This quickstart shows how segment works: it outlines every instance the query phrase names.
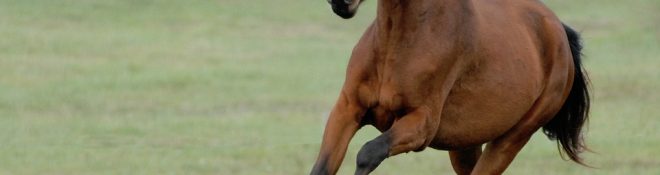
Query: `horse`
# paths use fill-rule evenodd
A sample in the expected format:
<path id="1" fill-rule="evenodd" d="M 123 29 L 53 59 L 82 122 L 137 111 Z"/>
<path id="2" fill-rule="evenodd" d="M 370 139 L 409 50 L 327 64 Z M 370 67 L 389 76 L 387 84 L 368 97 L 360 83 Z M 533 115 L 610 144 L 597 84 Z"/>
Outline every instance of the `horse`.
<path id="1" fill-rule="evenodd" d="M 418 152 L 428 147 L 448 151 L 453 169 L 458 174 L 502 174 L 534 133 L 540 129 L 552 140 L 557 140 L 562 158 L 566 155 L 574 162 L 584 165 L 580 154 L 587 149 L 584 143 L 582 129 L 587 120 L 590 102 L 588 78 L 581 62 L 582 41 L 579 34 L 559 20 L 555 13 L 538 0 L 378 0 L 376 17 L 353 49 L 346 71 L 345 81 L 327 121 L 318 156 L 310 174 L 336 174 L 345 156 L 348 144 L 356 132 L 363 126 L 371 125 L 383 133 L 364 145 L 357 154 L 355 175 L 369 174 L 381 164 L 386 158 L 411 151 Z M 334 13 L 345 19 L 353 17 L 363 0 L 328 0 Z"/>

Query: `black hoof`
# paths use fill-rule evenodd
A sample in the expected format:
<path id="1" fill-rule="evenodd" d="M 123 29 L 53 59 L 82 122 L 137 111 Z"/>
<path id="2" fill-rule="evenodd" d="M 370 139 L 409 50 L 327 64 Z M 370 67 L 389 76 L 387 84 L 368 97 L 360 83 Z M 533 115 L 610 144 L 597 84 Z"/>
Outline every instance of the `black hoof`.
<path id="1" fill-rule="evenodd" d="M 380 163 L 389 156 L 389 146 L 390 148 L 389 137 L 382 135 L 377 138 L 373 140 L 366 143 L 361 149 L 358 154 L 357 161 L 357 169 L 355 174 L 358 175 L 368 174 L 376 168 L 377 168 Z"/>

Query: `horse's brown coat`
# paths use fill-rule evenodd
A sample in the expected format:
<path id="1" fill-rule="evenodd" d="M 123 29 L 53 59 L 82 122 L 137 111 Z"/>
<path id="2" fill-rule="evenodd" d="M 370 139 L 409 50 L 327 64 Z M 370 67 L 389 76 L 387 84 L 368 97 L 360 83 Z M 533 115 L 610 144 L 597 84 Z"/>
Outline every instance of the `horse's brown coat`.
<path id="1" fill-rule="evenodd" d="M 558 112 L 570 92 L 573 79 L 574 69 L 570 48 L 562 24 L 553 13 L 538 1 L 522 0 L 378 0 L 377 17 L 355 47 L 348 66 L 345 82 L 338 100 L 329 118 L 324 135 L 320 154 L 312 174 L 335 174 L 341 164 L 349 142 L 357 130 L 364 125 L 373 125 L 387 136 L 389 156 L 411 151 L 420 151 L 427 147 L 449 150 L 456 172 L 460 174 L 501 174 L 532 135 Z M 485 143 L 489 143 L 482 154 L 481 145 Z M 368 174 L 371 170 L 356 172 Z"/>

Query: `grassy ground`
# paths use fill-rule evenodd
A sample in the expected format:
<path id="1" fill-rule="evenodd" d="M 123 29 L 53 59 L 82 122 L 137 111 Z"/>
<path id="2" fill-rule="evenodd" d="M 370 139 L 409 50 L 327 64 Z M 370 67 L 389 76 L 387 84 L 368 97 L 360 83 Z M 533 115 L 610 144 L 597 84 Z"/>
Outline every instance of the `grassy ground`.
<path id="1" fill-rule="evenodd" d="M 115 1 L 73 0 L 0 0 L 0 174 L 304 174 L 308 172 L 317 154 L 325 118 L 337 95 L 351 48 L 374 15 L 375 1 L 365 3 L 355 20 L 344 21 L 334 16 L 325 1 L 279 0 L 212 0 L 119 0 Z M 566 22 L 583 33 L 586 40 L 587 67 L 593 81 L 595 97 L 587 141 L 595 152 L 586 154 L 588 163 L 600 169 L 591 169 L 561 160 L 554 143 L 537 134 L 509 168 L 506 174 L 660 174 L 660 92 L 660 0 L 554 0 L 547 2 Z M 452 174 L 446 152 L 428 150 L 421 153 L 402 155 L 386 160 L 374 174 Z M 354 168 L 353 161 L 359 146 L 378 134 L 373 128 L 364 128 L 354 139 L 340 174 L 350 174 Z"/>

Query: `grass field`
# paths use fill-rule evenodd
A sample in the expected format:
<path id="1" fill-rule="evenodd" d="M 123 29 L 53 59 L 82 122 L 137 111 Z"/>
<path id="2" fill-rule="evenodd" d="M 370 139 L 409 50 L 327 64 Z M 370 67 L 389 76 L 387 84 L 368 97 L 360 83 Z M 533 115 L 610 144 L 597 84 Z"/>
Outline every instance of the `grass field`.
<path id="1" fill-rule="evenodd" d="M 334 16 L 324 0 L 182 0 L 0 0 L 0 174 L 307 174 L 315 160 L 325 120 L 343 81 L 345 66 L 353 45 L 375 15 L 375 0 L 365 2 L 355 19 L 346 21 Z M 509 168 L 506 174 L 650 174 L 660 174 L 660 0 L 547 0 L 548 5 L 565 21 L 584 34 L 586 49 L 586 65 L 593 82 L 594 101 L 587 142 L 596 153 L 586 153 L 587 162 L 599 169 L 586 168 L 561 159 L 555 144 L 538 133 Z M 453 174 L 446 152 L 429 150 L 421 153 L 411 153 L 387 159 L 373 174 Z M 355 137 L 339 174 L 350 174 L 354 169 L 354 158 L 360 146 L 378 134 L 372 127 L 366 127 Z"/>

